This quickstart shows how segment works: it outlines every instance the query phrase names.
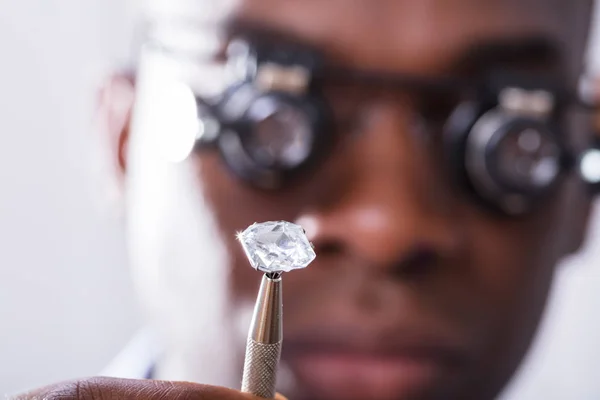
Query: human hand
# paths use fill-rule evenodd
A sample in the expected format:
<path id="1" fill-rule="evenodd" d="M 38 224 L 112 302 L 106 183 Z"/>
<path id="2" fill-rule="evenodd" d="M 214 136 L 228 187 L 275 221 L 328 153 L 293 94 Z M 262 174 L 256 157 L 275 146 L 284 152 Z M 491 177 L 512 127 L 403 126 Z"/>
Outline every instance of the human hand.
<path id="1" fill-rule="evenodd" d="M 57 399 L 64 400 L 189 400 L 265 400 L 255 396 L 226 388 L 191 383 L 144 380 L 130 380 L 107 378 L 90 378 L 52 385 L 13 397 L 12 400 L 53 400 Z M 276 400 L 286 400 L 281 396 L 277 395 Z"/>

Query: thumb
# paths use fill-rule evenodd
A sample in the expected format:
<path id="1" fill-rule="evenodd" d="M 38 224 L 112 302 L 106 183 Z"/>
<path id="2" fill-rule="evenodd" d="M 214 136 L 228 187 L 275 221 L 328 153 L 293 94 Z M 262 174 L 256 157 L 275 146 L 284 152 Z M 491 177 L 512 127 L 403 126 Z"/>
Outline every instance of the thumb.
<path id="1" fill-rule="evenodd" d="M 179 400 L 183 399 L 212 400 L 265 400 L 254 396 L 226 388 L 182 382 L 170 382 L 146 380 L 129 380 L 105 378 L 92 378 L 56 384 L 11 398 L 15 400 L 138 400 Z"/>

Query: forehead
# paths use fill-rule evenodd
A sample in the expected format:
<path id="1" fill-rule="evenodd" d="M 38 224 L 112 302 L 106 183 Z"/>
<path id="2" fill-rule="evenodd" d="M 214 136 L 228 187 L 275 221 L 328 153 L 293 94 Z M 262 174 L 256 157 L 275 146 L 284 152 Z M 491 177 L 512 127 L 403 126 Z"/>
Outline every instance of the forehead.
<path id="1" fill-rule="evenodd" d="M 474 45 L 488 41 L 518 39 L 522 37 L 544 37 L 559 44 L 565 37 L 564 26 L 554 1 L 544 0 L 309 0 L 221 0 L 218 20 L 234 28 L 241 22 L 245 25 L 258 26 L 297 38 L 320 49 L 337 62 L 362 68 L 424 73 L 435 73 L 454 62 L 459 55 Z"/>

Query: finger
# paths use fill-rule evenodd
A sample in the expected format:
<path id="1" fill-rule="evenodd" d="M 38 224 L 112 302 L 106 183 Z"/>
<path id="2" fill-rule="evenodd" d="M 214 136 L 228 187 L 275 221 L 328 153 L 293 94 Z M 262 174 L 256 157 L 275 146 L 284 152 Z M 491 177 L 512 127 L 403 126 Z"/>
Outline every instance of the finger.
<path id="1" fill-rule="evenodd" d="M 105 378 L 92 378 L 63 383 L 46 387 L 24 394 L 12 398 L 16 400 L 172 400 L 264 400 L 254 396 L 226 388 L 189 383 L 177 382 L 128 380 Z"/>

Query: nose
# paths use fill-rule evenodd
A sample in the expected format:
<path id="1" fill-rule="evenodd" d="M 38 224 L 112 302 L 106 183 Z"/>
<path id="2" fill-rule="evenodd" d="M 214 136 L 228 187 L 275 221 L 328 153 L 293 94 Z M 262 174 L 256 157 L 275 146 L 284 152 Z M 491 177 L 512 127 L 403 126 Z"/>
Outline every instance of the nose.
<path id="1" fill-rule="evenodd" d="M 371 110 L 369 123 L 360 136 L 350 139 L 332 162 L 331 177 L 328 181 L 328 187 L 321 190 L 318 205 L 299 222 L 306 225 L 307 231 L 320 257 L 341 254 L 361 260 L 361 264 L 406 272 L 411 268 L 420 268 L 439 260 L 455 256 L 464 245 L 464 236 L 458 218 L 456 197 L 440 174 L 441 162 L 421 133 L 415 130 L 414 119 L 407 113 L 400 112 L 397 104 L 379 104 Z"/>

